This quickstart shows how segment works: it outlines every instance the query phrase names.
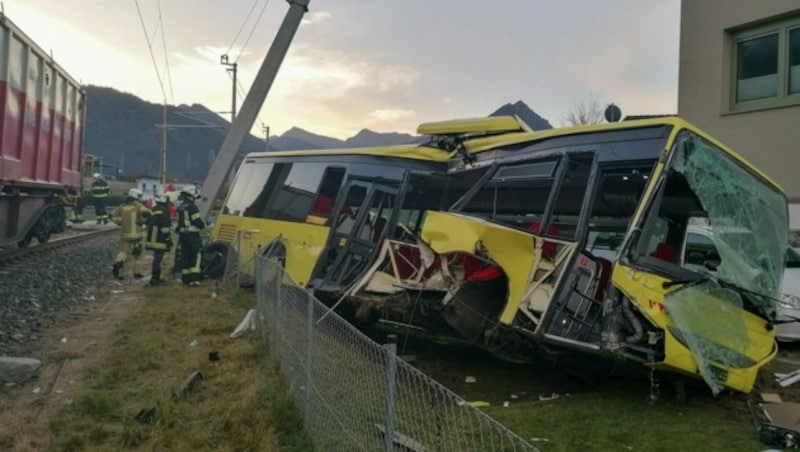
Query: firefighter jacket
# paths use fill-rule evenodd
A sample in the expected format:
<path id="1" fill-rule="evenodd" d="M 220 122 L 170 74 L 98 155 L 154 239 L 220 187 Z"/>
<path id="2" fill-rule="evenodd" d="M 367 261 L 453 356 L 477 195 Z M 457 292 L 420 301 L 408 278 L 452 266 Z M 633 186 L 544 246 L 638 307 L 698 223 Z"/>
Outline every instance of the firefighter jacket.
<path id="1" fill-rule="evenodd" d="M 165 203 L 158 202 L 151 210 L 151 214 L 146 221 L 145 246 L 147 250 L 168 250 L 172 248 L 171 223 L 169 215 L 169 206 Z"/>
<path id="2" fill-rule="evenodd" d="M 96 199 L 100 198 L 104 198 L 108 197 L 110 190 L 110 186 L 105 180 L 101 179 L 97 179 L 92 183 L 91 187 L 91 191 L 92 197 Z"/>
<path id="3" fill-rule="evenodd" d="M 122 240 L 131 241 L 140 241 L 143 237 L 143 232 L 142 228 L 150 214 L 150 210 L 137 201 L 129 198 L 126 202 L 115 209 L 112 215 L 114 222 L 121 226 L 121 236 Z"/>
<path id="4" fill-rule="evenodd" d="M 184 200 L 178 208 L 177 232 L 181 233 L 198 232 L 205 227 L 205 224 L 201 217 L 198 207 L 192 202 Z"/>

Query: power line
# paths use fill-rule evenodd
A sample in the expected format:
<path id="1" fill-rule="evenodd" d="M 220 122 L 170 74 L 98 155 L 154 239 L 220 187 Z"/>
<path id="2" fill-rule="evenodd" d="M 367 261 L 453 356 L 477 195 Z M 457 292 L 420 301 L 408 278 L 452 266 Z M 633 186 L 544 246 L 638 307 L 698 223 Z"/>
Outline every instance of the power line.
<path id="1" fill-rule="evenodd" d="M 142 15 L 138 0 L 134 0 L 136 5 L 137 10 L 140 21 L 145 37 L 148 48 L 151 58 L 157 77 L 162 93 L 165 103 L 167 98 L 166 95 L 163 82 L 159 71 L 157 65 L 156 61 L 151 44 Z"/>
<path id="2" fill-rule="evenodd" d="M 255 0 L 249 11 L 246 15 L 244 20 L 241 25 L 229 47 L 225 53 L 225 54 L 229 54 L 233 46 L 238 38 L 250 16 L 258 3 L 259 0 Z"/>
<path id="3" fill-rule="evenodd" d="M 164 30 L 165 28 L 163 21 L 160 0 L 157 0 L 159 15 L 158 15 L 161 32 L 162 44 L 164 54 L 167 76 L 169 84 L 171 97 L 174 104 L 175 102 L 173 87 L 171 78 L 171 74 L 167 49 Z"/>
<path id="4" fill-rule="evenodd" d="M 251 30 L 235 61 L 237 63 L 247 46 L 251 37 L 252 37 L 253 33 L 257 27 L 258 24 L 265 11 L 268 4 L 269 4 L 269 0 L 266 0 L 260 12 L 258 17 Z"/>

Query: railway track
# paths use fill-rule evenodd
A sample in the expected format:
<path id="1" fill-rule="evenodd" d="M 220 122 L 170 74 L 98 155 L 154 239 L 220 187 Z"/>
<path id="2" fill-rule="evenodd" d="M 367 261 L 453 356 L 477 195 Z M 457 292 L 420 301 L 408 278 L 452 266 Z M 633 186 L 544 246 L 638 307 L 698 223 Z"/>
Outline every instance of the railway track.
<path id="1" fill-rule="evenodd" d="M 52 250 L 66 247 L 101 236 L 113 234 L 118 232 L 117 228 L 106 228 L 98 230 L 82 229 L 76 228 L 72 230 L 77 233 L 58 238 L 53 238 L 45 243 L 41 243 L 23 248 L 12 248 L 0 250 L 0 268 L 6 267 L 14 263 L 22 260 L 28 257 L 48 252 Z"/>

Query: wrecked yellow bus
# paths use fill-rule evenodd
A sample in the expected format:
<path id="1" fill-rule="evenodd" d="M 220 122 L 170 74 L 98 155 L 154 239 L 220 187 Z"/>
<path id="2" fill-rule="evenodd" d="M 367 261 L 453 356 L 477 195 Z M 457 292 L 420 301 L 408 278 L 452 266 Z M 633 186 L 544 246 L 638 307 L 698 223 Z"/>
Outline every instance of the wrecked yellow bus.
<path id="1" fill-rule="evenodd" d="M 752 388 L 759 369 L 775 356 L 775 304 L 780 292 L 788 234 L 787 198 L 774 181 L 720 143 L 683 120 L 675 117 L 533 132 L 509 118 L 442 122 L 421 125 L 418 132 L 430 139 L 422 145 L 378 150 L 259 154 L 250 156 L 241 168 L 214 233 L 217 239 L 230 239 L 233 230 L 256 229 L 244 251 L 261 249 L 278 256 L 296 281 L 312 287 L 322 300 L 347 302 L 360 316 L 467 341 L 509 360 L 530 361 L 537 347 L 572 350 L 637 362 L 657 370 L 676 372 L 703 378 L 715 393 L 725 388 L 747 392 Z M 687 228 L 698 220 L 722 230 L 752 230 L 746 244 L 735 235 L 714 234 L 713 240 L 720 259 L 700 265 L 683 266 Z M 306 184 L 285 182 L 292 166 L 314 161 L 318 169 L 295 171 L 308 179 Z M 386 166 L 368 171 L 350 170 L 368 162 Z"/>

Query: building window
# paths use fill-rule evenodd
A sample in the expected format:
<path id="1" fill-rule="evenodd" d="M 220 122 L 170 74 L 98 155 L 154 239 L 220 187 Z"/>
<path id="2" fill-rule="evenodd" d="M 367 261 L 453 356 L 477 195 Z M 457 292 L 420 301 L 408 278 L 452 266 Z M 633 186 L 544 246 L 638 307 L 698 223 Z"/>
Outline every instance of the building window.
<path id="1" fill-rule="evenodd" d="M 778 50 L 779 36 L 776 32 L 769 35 L 739 42 L 737 46 L 737 102 L 774 97 L 778 95 Z"/>
<path id="2" fill-rule="evenodd" d="M 800 93 L 800 27 L 789 31 L 789 94 L 796 94 Z"/>
<path id="3" fill-rule="evenodd" d="M 800 104 L 800 16 L 793 16 L 755 27 L 737 30 L 732 33 L 733 43 L 733 82 L 731 88 L 731 111 L 742 111 L 769 108 Z"/>

